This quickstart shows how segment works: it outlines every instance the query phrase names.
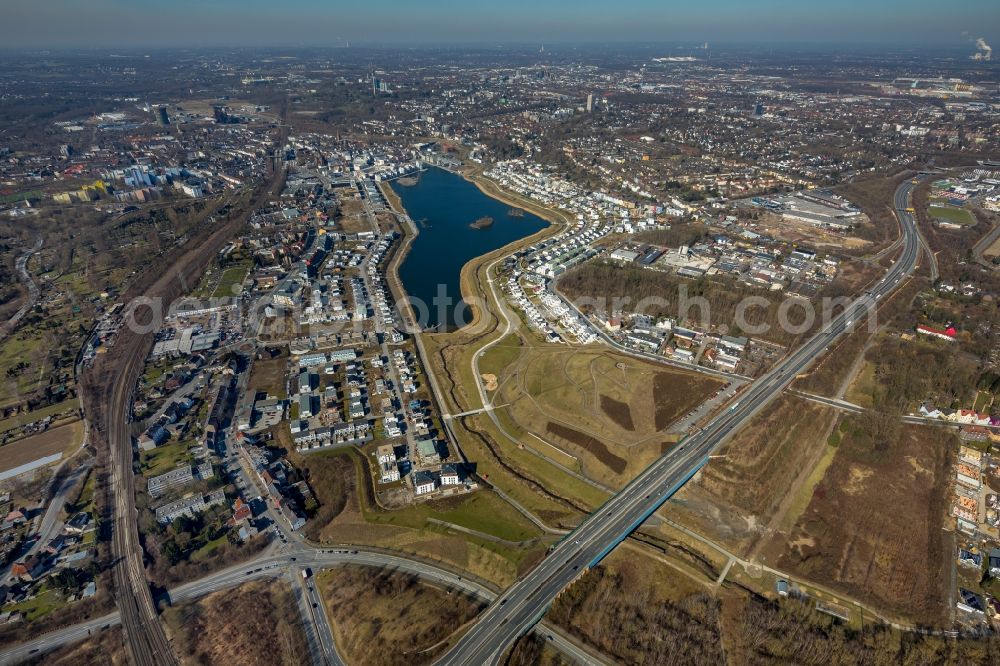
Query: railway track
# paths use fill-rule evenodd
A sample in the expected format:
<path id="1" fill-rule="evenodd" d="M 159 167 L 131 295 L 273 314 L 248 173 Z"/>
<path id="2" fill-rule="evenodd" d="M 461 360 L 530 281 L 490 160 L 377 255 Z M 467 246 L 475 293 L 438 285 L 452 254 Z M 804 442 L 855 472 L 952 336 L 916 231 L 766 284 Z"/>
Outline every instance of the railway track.
<path id="1" fill-rule="evenodd" d="M 139 539 L 134 493 L 133 449 L 131 426 L 131 411 L 133 392 L 153 342 L 154 333 L 143 327 L 158 315 L 147 303 L 132 308 L 129 320 L 140 326 L 123 324 L 117 334 L 115 343 L 85 374 L 86 413 L 94 428 L 94 445 L 99 448 L 107 446 L 109 466 L 107 493 L 111 529 L 112 583 L 126 638 L 130 664 L 141 666 L 157 666 L 177 663 L 160 622 L 145 571 L 143 552 Z M 164 308 L 187 291 L 223 245 L 243 226 L 251 211 L 255 209 L 283 183 L 285 172 L 281 170 L 273 173 L 247 202 L 244 210 L 218 228 L 191 242 L 188 249 L 177 254 L 167 270 L 154 277 L 148 287 L 129 290 L 132 298 L 143 296 L 150 302 L 160 302 Z"/>

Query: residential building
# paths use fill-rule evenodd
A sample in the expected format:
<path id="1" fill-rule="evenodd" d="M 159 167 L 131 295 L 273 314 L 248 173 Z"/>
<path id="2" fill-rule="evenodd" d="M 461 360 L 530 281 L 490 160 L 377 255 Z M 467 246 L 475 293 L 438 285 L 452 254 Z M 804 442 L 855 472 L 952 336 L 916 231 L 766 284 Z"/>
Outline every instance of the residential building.
<path id="1" fill-rule="evenodd" d="M 413 474 L 413 479 L 414 493 L 417 495 L 423 495 L 434 491 L 437 486 L 437 480 L 432 472 L 426 471 L 418 471 Z"/>
<path id="2" fill-rule="evenodd" d="M 454 463 L 446 463 L 441 467 L 440 476 L 440 482 L 442 486 L 459 485 L 462 483 L 462 475 L 458 464 Z"/>
<path id="3" fill-rule="evenodd" d="M 196 494 L 161 506 L 155 509 L 155 513 L 157 521 L 164 524 L 169 523 L 182 515 L 193 516 L 213 506 L 225 503 L 224 490 L 220 489 L 206 495 Z"/>

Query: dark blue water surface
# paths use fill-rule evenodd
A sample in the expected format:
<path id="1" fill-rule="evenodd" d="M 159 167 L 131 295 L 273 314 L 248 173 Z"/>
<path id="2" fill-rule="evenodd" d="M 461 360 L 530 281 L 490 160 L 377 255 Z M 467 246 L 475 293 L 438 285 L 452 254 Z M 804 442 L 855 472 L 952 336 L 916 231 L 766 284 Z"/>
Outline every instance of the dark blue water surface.
<path id="1" fill-rule="evenodd" d="M 417 226 L 419 231 L 399 271 L 404 288 L 415 304 L 415 312 L 425 328 L 449 329 L 469 322 L 473 313 L 461 303 L 460 276 L 462 267 L 471 260 L 541 230 L 549 223 L 525 210 L 522 217 L 509 215 L 510 206 L 484 194 L 473 184 L 459 176 L 437 168 L 431 168 L 420 175 L 418 185 L 406 186 L 393 182 L 391 186 L 400 197 L 404 207 Z M 488 216 L 495 220 L 490 227 L 479 229 L 469 227 L 475 220 Z"/>

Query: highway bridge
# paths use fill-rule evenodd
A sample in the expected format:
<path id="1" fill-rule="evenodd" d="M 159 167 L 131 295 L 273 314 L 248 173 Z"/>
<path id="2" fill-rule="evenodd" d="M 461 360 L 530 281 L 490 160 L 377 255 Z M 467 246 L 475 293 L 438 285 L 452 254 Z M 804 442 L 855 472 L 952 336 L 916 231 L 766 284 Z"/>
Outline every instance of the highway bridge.
<path id="1" fill-rule="evenodd" d="M 892 292 L 914 271 L 922 247 L 914 219 L 908 210 L 912 181 L 906 181 L 895 191 L 894 206 L 901 225 L 903 239 L 901 255 L 880 281 L 849 304 L 814 336 L 748 387 L 736 402 L 715 417 L 698 433 L 682 441 L 654 463 L 589 516 L 559 543 L 537 567 L 510 588 L 479 617 L 476 623 L 438 663 L 457 666 L 497 663 L 507 648 L 542 618 L 555 596 L 588 568 L 598 563 L 702 468 L 725 439 L 783 391 L 792 381 L 841 336 L 857 325 L 867 324 L 879 300 Z"/>

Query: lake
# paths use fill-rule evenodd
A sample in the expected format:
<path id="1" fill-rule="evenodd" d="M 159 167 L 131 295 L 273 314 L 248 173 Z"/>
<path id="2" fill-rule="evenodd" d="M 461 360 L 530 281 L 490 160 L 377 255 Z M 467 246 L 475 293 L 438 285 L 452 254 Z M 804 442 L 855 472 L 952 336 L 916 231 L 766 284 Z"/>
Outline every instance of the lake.
<path id="1" fill-rule="evenodd" d="M 461 303 L 460 276 L 462 267 L 471 260 L 537 232 L 549 225 L 546 221 L 526 211 L 520 216 L 509 214 L 511 206 L 485 195 L 472 183 L 459 176 L 438 168 L 431 168 L 421 174 L 417 185 L 405 186 L 393 181 L 391 187 L 401 198 L 404 208 L 420 230 L 398 272 L 404 287 L 413 302 L 417 316 L 424 328 L 442 327 L 445 331 L 468 323 L 473 313 Z M 493 223 L 474 229 L 471 224 L 486 217 L 492 218 Z"/>

